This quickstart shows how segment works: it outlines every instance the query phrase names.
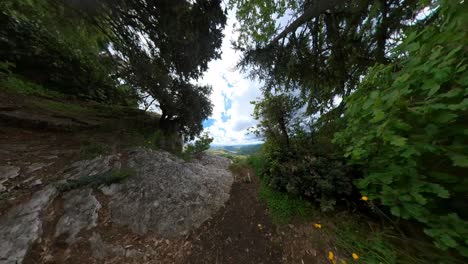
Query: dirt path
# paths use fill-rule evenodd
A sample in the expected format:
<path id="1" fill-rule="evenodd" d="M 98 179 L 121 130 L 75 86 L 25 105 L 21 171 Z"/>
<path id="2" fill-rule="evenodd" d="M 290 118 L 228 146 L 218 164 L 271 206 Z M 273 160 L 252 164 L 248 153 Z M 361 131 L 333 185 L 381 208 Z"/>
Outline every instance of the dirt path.
<path id="1" fill-rule="evenodd" d="M 231 196 L 224 208 L 219 211 L 213 218 L 205 223 L 197 232 L 193 238 L 192 254 L 189 259 L 189 263 L 230 263 L 234 264 L 241 263 L 281 263 L 282 254 L 280 245 L 274 242 L 273 227 L 271 220 L 267 214 L 265 205 L 259 199 L 258 194 L 259 182 L 257 178 L 253 177 L 251 183 L 238 180 L 233 184 L 231 191 Z"/>

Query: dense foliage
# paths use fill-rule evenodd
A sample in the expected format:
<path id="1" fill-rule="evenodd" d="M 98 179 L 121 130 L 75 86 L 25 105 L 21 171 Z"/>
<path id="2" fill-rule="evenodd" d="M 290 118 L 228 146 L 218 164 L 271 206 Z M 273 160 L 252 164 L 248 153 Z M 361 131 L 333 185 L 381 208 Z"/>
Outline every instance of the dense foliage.
<path id="1" fill-rule="evenodd" d="M 47 1 L 3 1 L 0 5 L 1 10 L 0 17 L 0 61 L 7 61 L 15 64 L 11 71 L 33 81 L 63 93 L 70 94 L 83 98 L 117 103 L 122 102 L 127 94 L 120 93 L 114 76 L 116 69 L 108 56 L 100 56 L 99 52 L 103 50 L 102 46 L 106 41 L 105 36 L 87 23 L 81 18 L 69 10 L 62 9 L 60 5 L 53 5 Z"/>
<path id="2" fill-rule="evenodd" d="M 7 0 L 0 3 L 0 62 L 8 62 L 14 65 L 10 70 L 15 75 L 72 97 L 112 104 L 130 104 L 135 107 L 137 99 L 141 103 L 153 103 L 162 111 L 160 127 L 170 132 L 180 132 L 187 140 L 192 139 L 201 132 L 203 120 L 211 114 L 212 106 L 209 97 L 212 87 L 193 84 L 207 69 L 209 61 L 220 57 L 220 49 L 226 17 L 219 0 L 175 1 L 162 0 L 108 1 L 37 0 L 19 1 Z"/>
<path id="3" fill-rule="evenodd" d="M 278 95 L 266 94 L 263 100 L 255 103 L 254 117 L 260 122 L 254 132 L 260 136 L 264 136 L 267 140 L 263 147 L 264 171 L 260 172 L 265 181 L 269 186 L 295 194 L 311 198 L 319 202 L 323 211 L 332 210 L 337 200 L 351 194 L 352 190 L 350 171 L 341 155 L 321 132 L 312 130 L 301 118 L 301 106 L 298 99 L 291 95 L 282 94 Z"/>
<path id="4" fill-rule="evenodd" d="M 414 219 L 425 224 L 425 232 L 436 240 L 437 245 L 443 248 L 455 248 L 468 257 L 468 224 L 464 201 L 468 190 L 468 181 L 464 178 L 468 171 L 467 125 L 468 103 L 468 65 L 467 56 L 468 36 L 467 32 L 468 20 L 466 6 L 450 3 L 438 9 L 440 21 L 421 30 L 412 30 L 394 53 L 400 56 L 388 65 L 378 65 L 371 69 L 357 90 L 346 101 L 347 108 L 345 116 L 346 128 L 338 134 L 337 140 L 346 150 L 346 155 L 365 168 L 364 177 L 355 182 L 364 194 L 390 208 L 393 215 L 407 219 Z"/>
<path id="5" fill-rule="evenodd" d="M 259 165 L 262 176 L 269 185 L 277 189 L 301 195 L 319 203 L 323 209 L 332 209 L 337 202 L 344 200 L 353 203 L 357 191 L 370 199 L 374 209 L 382 206 L 382 214 L 391 213 L 394 219 L 409 219 L 415 225 L 421 225 L 439 248 L 454 249 L 463 255 L 467 255 L 467 214 L 463 210 L 468 184 L 463 177 L 467 172 L 467 64 L 467 3 L 463 1 L 364 1 L 338 1 L 335 6 L 310 16 L 311 1 L 232 1 L 230 5 L 237 6 L 237 16 L 240 20 L 240 38 L 235 46 L 245 54 L 239 66 L 264 82 L 263 99 L 255 103 L 254 117 L 260 122 L 254 132 L 266 139 Z M 274 18 L 290 14 L 292 23 L 279 27 Z"/>
<path id="6" fill-rule="evenodd" d="M 300 95 L 306 106 L 307 113 L 311 115 L 326 112 L 333 108 L 337 96 L 343 97 L 349 95 L 370 66 L 378 62 L 384 62 L 388 60 L 386 52 L 398 42 L 403 29 L 409 26 L 408 21 L 413 20 L 422 7 L 417 0 L 347 1 L 333 1 L 340 2 L 329 11 L 320 13 L 298 23 L 296 27 L 291 29 L 285 25 L 278 25 L 275 17 L 283 18 L 282 21 L 293 20 L 288 26 L 300 20 L 302 15 L 315 8 L 314 3 L 328 1 L 296 1 L 271 0 L 267 1 L 230 1 L 237 9 L 237 17 L 240 21 L 240 37 L 236 44 L 237 48 L 245 53 L 240 65 L 243 70 L 251 70 L 252 75 L 266 82 L 263 90 L 293 92 Z M 287 31 L 282 38 L 276 40 L 275 36 Z"/>

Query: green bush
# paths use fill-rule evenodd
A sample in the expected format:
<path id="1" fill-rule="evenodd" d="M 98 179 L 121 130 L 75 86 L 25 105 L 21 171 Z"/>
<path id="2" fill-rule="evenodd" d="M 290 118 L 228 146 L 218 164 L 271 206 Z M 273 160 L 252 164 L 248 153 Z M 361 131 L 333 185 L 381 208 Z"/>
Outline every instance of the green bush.
<path id="1" fill-rule="evenodd" d="M 199 154 L 209 149 L 213 139 L 206 133 L 199 137 L 200 138 L 193 143 L 191 143 L 187 144 L 187 145 L 184 152 L 185 155 L 191 156 Z"/>
<path id="2" fill-rule="evenodd" d="M 334 153 L 325 154 L 314 150 L 320 147 L 312 142 L 303 142 L 296 144 L 307 148 L 301 148 L 297 147 L 293 148 L 285 149 L 267 143 L 265 143 L 264 160 L 259 163 L 260 174 L 265 183 L 277 190 L 283 191 L 308 198 L 319 203 L 322 211 L 328 211 L 333 210 L 337 201 L 350 195 L 353 189 L 350 169 L 345 163 L 344 158 L 336 157 Z"/>
<path id="3" fill-rule="evenodd" d="M 10 68 L 11 72 L 34 82 L 45 86 L 49 89 L 59 93 L 79 98 L 109 103 L 128 103 L 129 98 L 135 98 L 133 91 L 119 87 L 116 75 L 118 71 L 115 63 L 111 57 L 102 53 L 102 46 L 107 40 L 106 35 L 93 25 L 86 22 L 84 18 L 70 11 L 61 3 L 50 1 L 15 1 L 7 0 L 0 3 L 0 50 L 9 50 L 0 54 L 0 60 L 12 62 L 15 66 Z"/>
<path id="4" fill-rule="evenodd" d="M 346 156 L 364 167 L 366 175 L 355 183 L 370 199 L 388 207 L 394 216 L 406 219 L 412 219 L 424 224 L 426 233 L 434 239 L 436 245 L 443 249 L 454 248 L 463 255 L 468 257 L 468 224 L 465 203 L 468 183 L 466 179 L 468 163 L 467 132 L 468 88 L 468 68 L 467 57 L 468 35 L 466 30 L 468 23 L 466 14 L 468 2 L 444 1 L 437 12 L 437 23 L 420 30 L 412 29 L 399 47 L 396 54 L 404 54 L 388 65 L 377 65 L 371 70 L 357 90 L 346 100 L 347 110 L 345 116 L 346 128 L 336 136 L 336 141 L 346 149 Z"/>
<path id="5" fill-rule="evenodd" d="M 13 63 L 5 62 L 0 62 L 0 87 L 5 90 L 9 91 L 23 94 L 28 95 L 45 97 L 50 98 L 62 98 L 63 96 L 62 94 L 57 92 L 46 89 L 42 86 L 33 82 L 25 80 L 19 76 L 13 74 L 11 70 L 15 67 Z"/>

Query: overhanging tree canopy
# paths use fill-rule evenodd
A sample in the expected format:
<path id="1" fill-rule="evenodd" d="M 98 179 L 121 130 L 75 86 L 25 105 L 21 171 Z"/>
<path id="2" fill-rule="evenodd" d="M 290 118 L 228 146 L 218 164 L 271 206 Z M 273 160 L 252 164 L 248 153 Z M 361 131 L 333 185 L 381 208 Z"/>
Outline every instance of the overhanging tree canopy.
<path id="1" fill-rule="evenodd" d="M 336 97 L 345 97 L 350 94 L 358 82 L 360 77 L 365 74 L 368 68 L 378 62 L 384 63 L 389 60 L 389 51 L 399 40 L 403 34 L 403 29 L 410 25 L 422 8 L 417 0 L 387 0 L 331 1 L 327 4 L 317 1 L 231 1 L 231 5 L 237 7 L 237 16 L 240 21 L 240 39 L 235 44 L 238 49 L 244 52 L 244 56 L 239 65 L 241 69 L 251 72 L 253 76 L 265 81 L 264 91 L 268 92 L 275 88 L 286 91 L 299 90 L 308 107 L 308 113 L 326 112 L 333 108 Z M 288 14 L 291 22 L 279 28 L 274 17 L 289 17 L 284 14 Z M 342 109 L 336 113 L 343 113 Z"/>

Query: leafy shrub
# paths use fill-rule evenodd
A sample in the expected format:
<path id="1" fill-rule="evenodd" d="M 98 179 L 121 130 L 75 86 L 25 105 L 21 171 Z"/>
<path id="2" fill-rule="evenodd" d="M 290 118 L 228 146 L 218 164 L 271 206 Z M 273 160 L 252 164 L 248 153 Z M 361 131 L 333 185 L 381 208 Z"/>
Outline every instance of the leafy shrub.
<path id="1" fill-rule="evenodd" d="M 9 62 L 0 62 L 0 87 L 6 90 L 27 95 L 39 96 L 43 97 L 54 98 L 60 98 L 64 96 L 57 92 L 46 89 L 42 86 L 33 82 L 25 80 L 19 76 L 13 74 L 12 71 L 15 65 Z"/>
<path id="2" fill-rule="evenodd" d="M 0 87 L 6 90 L 11 91 L 22 94 L 50 98 L 61 98 L 64 96 L 58 92 L 45 89 L 44 87 L 38 84 L 23 79 L 17 76 L 13 75 L 9 75 L 4 78 L 0 79 Z"/>
<path id="3" fill-rule="evenodd" d="M 186 147 L 184 154 L 191 156 L 192 155 L 196 155 L 201 153 L 209 149 L 213 139 L 206 133 L 201 136 L 193 143 L 189 143 Z"/>
<path id="4" fill-rule="evenodd" d="M 159 130 L 157 130 L 147 135 L 145 135 L 145 146 L 151 148 L 157 148 L 160 144 L 160 142 L 163 136 L 163 133 Z"/>
<path id="5" fill-rule="evenodd" d="M 126 103 L 130 97 L 135 98 L 133 91 L 115 88 L 118 83 L 115 77 L 117 70 L 116 66 L 111 57 L 101 53 L 102 47 L 106 40 L 105 35 L 92 25 L 85 22 L 82 17 L 75 15 L 71 12 L 67 12 L 63 5 L 49 1 L 1 1 L 0 22 L 2 26 L 0 30 L 0 49 L 10 51 L 0 54 L 0 60 L 13 62 L 15 66 L 9 70 L 14 73 L 34 82 L 60 93 L 86 99 L 109 103 Z"/>
<path id="6" fill-rule="evenodd" d="M 464 256 L 468 256 L 468 224 L 465 204 L 460 200 L 465 200 L 468 187 L 466 179 L 468 163 L 467 133 L 468 87 L 468 70 L 467 55 L 468 37 L 466 29 L 468 22 L 466 12 L 468 4 L 455 1 L 443 1 L 438 13 L 438 22 L 421 30 L 408 31 L 407 37 L 398 48 L 398 54 L 405 54 L 389 65 L 377 65 L 371 70 L 355 93 L 346 101 L 347 109 L 345 116 L 346 128 L 336 136 L 336 141 L 346 148 L 346 155 L 356 163 L 365 166 L 365 176 L 356 182 L 362 193 L 388 207 L 393 215 L 406 219 L 413 219 L 425 225 L 425 233 L 433 238 L 437 246 L 443 249 L 455 248 Z"/>
<path id="7" fill-rule="evenodd" d="M 270 186 L 275 189 L 288 192 L 294 195 L 303 196 L 318 202 L 323 211 L 333 210 L 335 205 L 339 199 L 350 195 L 352 191 L 352 182 L 351 173 L 343 158 L 336 157 L 333 153 L 326 154 L 315 151 L 314 149 L 321 147 L 310 142 L 302 142 L 297 145 L 308 146 L 305 149 L 295 148 L 284 149 L 271 145 L 266 142 L 265 158 L 261 174 L 264 181 Z"/>

